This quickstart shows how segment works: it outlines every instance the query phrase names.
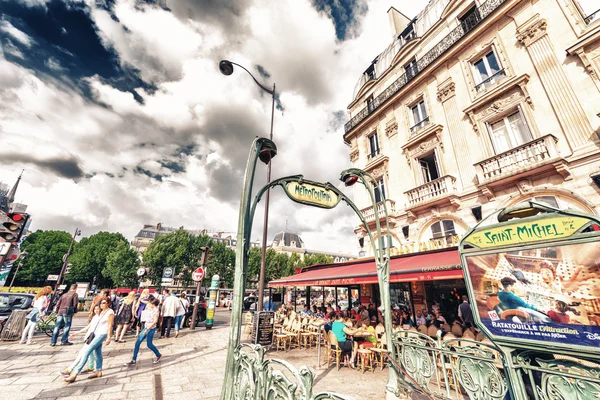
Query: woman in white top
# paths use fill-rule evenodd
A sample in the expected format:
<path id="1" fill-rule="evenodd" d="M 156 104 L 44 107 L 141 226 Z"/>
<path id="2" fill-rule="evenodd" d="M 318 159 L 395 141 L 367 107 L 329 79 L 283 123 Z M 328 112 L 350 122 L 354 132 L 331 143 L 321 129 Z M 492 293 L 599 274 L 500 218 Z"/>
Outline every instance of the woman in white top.
<path id="1" fill-rule="evenodd" d="M 189 307 L 189 301 L 187 300 L 186 293 L 182 292 L 179 299 L 178 298 L 179 303 L 177 309 L 175 320 L 175 338 L 179 337 L 179 332 L 181 328 L 183 321 Z"/>
<path id="2" fill-rule="evenodd" d="M 32 341 L 32 338 L 38 323 L 45 314 L 45 310 L 47 309 L 49 301 L 47 296 L 52 293 L 52 289 L 50 286 L 46 286 L 39 291 L 36 295 L 34 301 L 33 308 L 27 316 L 28 322 L 23 332 L 21 337 L 20 344 L 24 344 L 26 342 L 28 345 L 36 343 Z"/>
<path id="3" fill-rule="evenodd" d="M 64 379 L 65 382 L 70 383 L 75 382 L 76 378 L 83 368 L 90 354 L 94 352 L 96 359 L 96 368 L 94 373 L 90 375 L 88 379 L 98 378 L 102 376 L 102 366 L 103 362 L 102 349 L 103 342 L 106 346 L 110 344 L 114 321 L 114 312 L 111 307 L 111 302 L 109 298 L 103 298 L 100 302 L 101 311 L 99 315 L 94 316 L 90 324 L 91 333 L 88 333 L 86 343 L 89 341 L 89 345 L 82 357 L 81 361 L 74 369 L 69 377 Z M 71 335 L 72 337 L 82 332 L 80 331 Z"/>

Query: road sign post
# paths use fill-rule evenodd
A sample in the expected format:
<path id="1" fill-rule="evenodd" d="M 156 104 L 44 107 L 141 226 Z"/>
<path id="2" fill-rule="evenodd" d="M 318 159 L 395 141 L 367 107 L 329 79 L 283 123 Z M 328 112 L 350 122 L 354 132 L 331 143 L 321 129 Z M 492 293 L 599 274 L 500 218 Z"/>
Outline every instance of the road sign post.
<path id="1" fill-rule="evenodd" d="M 195 330 L 198 308 L 199 307 L 200 295 L 202 280 L 205 271 L 204 268 L 208 255 L 209 250 L 210 252 L 210 247 L 201 247 L 202 253 L 200 264 L 200 268 L 198 268 L 203 270 L 202 277 L 197 282 L 196 295 L 195 299 L 190 327 L 191 330 Z M 194 271 L 195 272 L 198 270 Z"/>

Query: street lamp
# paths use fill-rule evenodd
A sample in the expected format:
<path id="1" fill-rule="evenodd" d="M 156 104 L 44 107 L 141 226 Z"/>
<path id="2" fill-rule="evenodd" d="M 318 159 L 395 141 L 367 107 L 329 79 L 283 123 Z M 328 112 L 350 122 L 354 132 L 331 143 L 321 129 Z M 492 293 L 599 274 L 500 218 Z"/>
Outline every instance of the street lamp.
<path id="1" fill-rule="evenodd" d="M 68 264 L 68 259 L 71 253 L 72 249 L 76 236 L 80 236 L 81 234 L 81 230 L 77 228 L 76 229 L 72 237 L 69 248 L 67 252 L 63 257 L 63 265 L 62 265 L 60 273 L 55 286 L 55 292 L 54 296 L 55 296 L 59 286 L 61 285 L 62 280 L 64 277 Z"/>
<path id="2" fill-rule="evenodd" d="M 366 226 L 377 267 L 377 272 L 383 310 L 385 332 L 393 332 L 389 281 L 390 283 L 390 258 L 389 245 L 384 250 L 382 245 L 377 246 L 367 225 Z M 382 235 L 378 212 L 377 202 L 374 195 L 373 190 L 374 185 L 379 185 L 372 175 L 360 169 L 355 168 L 351 168 L 341 172 L 340 179 L 347 187 L 359 182 L 366 188 L 369 195 L 375 211 L 375 218 L 377 234 L 377 240 L 385 240 Z M 398 376 L 394 368 L 390 368 L 387 385 L 388 393 L 398 394 Z M 394 348 L 391 334 L 386 335 L 387 348 L 390 352 L 390 357 L 394 357 Z M 386 204 L 383 200 L 383 209 L 385 217 L 386 227 L 386 236 L 389 236 L 389 218 Z"/>
<path id="3" fill-rule="evenodd" d="M 19 259 L 19 263 L 18 261 L 17 267 L 13 276 L 9 287 L 8 292 L 11 292 L 15 278 L 17 275 L 19 270 L 22 265 L 22 262 L 24 258 L 27 254 L 26 250 L 23 250 L 20 254 Z"/>
<path id="4" fill-rule="evenodd" d="M 265 207 L 263 228 L 260 271 L 258 293 L 258 298 L 257 311 L 261 311 L 263 307 L 264 286 L 266 266 L 266 248 L 268 228 L 269 201 L 270 197 L 270 190 L 266 190 Z M 221 60 L 219 64 L 219 69 L 221 73 L 227 76 L 232 75 L 234 68 L 234 64 L 247 72 L 261 89 L 272 96 L 272 107 L 269 139 L 273 141 L 273 131 L 274 113 L 276 86 L 273 83 L 273 90 L 269 89 L 258 81 L 248 69 L 237 63 L 227 60 Z M 267 164 L 267 185 L 271 180 L 271 166 L 269 153 L 269 149 L 264 148 L 259 155 L 260 160 Z"/>

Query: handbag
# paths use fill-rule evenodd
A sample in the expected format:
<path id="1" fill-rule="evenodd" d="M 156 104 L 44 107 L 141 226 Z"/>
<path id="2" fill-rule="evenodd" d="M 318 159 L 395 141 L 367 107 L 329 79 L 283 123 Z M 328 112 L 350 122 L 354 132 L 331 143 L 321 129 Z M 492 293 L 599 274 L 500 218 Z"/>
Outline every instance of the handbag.
<path id="1" fill-rule="evenodd" d="M 103 314 L 97 323 L 96 326 L 92 332 L 86 337 L 85 342 L 85 343 L 89 345 L 94 340 L 95 336 L 95 330 L 96 330 L 104 315 Z"/>

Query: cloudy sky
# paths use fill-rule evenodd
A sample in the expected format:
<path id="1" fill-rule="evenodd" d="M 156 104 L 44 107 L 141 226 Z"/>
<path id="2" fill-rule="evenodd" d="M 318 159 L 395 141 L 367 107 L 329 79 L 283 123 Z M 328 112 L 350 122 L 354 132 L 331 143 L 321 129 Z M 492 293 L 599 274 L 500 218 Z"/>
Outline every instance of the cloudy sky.
<path id="1" fill-rule="evenodd" d="M 302 173 L 308 179 L 337 183 L 340 171 L 350 166 L 349 149 L 341 138 L 354 85 L 371 60 L 392 41 L 386 12 L 391 5 L 413 18 L 427 0 L 154 0 L 0 0 L 0 181 L 13 185 L 22 168 L 26 170 L 16 200 L 28 204 L 33 218 L 32 229 L 83 230 L 84 237 L 102 230 L 119 231 L 131 240 L 144 223 L 236 232 L 242 175 L 249 147 L 255 136 L 268 136 L 271 99 L 239 68 L 231 76 L 219 74 L 218 61 L 225 58 L 246 66 L 262 83 L 277 85 L 278 101 L 273 134 L 280 152 L 273 162 L 273 177 Z M 352 229 L 359 221 L 343 203 L 334 212 L 293 204 L 279 188 L 271 196 L 269 240 L 285 227 L 300 234 L 310 249 L 358 253 Z M 255 219 L 252 240 L 262 236 L 262 205 Z M 266 167 L 258 166 L 255 188 L 265 183 Z"/>

